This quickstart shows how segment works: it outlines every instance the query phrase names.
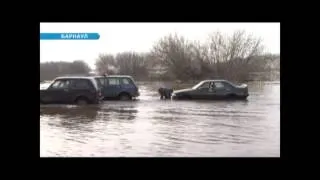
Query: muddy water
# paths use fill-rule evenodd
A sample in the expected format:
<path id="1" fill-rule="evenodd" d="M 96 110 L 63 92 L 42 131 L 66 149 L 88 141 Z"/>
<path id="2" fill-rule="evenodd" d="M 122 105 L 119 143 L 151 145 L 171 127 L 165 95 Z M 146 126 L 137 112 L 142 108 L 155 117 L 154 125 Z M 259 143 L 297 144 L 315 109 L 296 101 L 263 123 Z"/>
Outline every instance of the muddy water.
<path id="1" fill-rule="evenodd" d="M 130 102 L 107 101 L 100 105 L 96 106 L 81 107 L 66 105 L 46 105 L 40 106 L 40 156 L 57 156 L 64 157 L 87 156 L 147 156 L 152 157 L 156 156 L 165 157 L 181 156 L 212 157 L 254 157 L 259 156 L 280 157 L 280 82 L 260 82 L 258 83 L 249 83 L 250 96 L 247 101 L 182 101 L 160 100 L 156 90 L 159 84 L 144 83 L 139 85 L 141 95 L 138 100 Z"/>

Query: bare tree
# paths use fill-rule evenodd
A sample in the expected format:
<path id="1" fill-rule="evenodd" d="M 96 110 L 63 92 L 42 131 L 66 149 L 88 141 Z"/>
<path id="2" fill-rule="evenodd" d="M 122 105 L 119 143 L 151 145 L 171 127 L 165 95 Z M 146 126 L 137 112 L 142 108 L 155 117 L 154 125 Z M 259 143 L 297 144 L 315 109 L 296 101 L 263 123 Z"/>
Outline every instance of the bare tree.
<path id="1" fill-rule="evenodd" d="M 180 36 L 176 35 L 178 34 L 172 35 L 171 34 L 159 40 L 154 46 L 152 52 L 153 56 L 158 60 L 161 65 L 169 69 L 169 71 L 173 72 L 176 78 L 181 79 L 185 79 L 190 76 L 190 66 L 191 60 L 192 59 L 188 58 L 187 48 L 190 48 L 191 45 L 184 37 Z"/>
<path id="2" fill-rule="evenodd" d="M 100 54 L 98 58 L 95 63 L 96 70 L 98 74 L 115 74 L 119 71 L 118 70 L 116 67 L 116 62 L 114 56 L 110 54 Z"/>
<path id="3" fill-rule="evenodd" d="M 210 34 L 206 42 L 202 44 L 196 41 L 190 41 L 183 37 L 176 34 L 170 34 L 160 39 L 154 45 L 150 53 L 145 53 L 125 52 L 119 53 L 115 56 L 108 54 L 104 54 L 100 55 L 96 62 L 96 69 L 99 73 L 118 74 L 124 74 L 131 75 L 138 79 L 144 79 L 148 77 L 157 78 L 183 80 L 196 80 L 216 77 L 233 80 L 246 80 L 251 72 L 262 71 L 266 71 L 271 69 L 280 68 L 279 62 L 271 59 L 280 59 L 267 54 L 263 54 L 263 49 L 262 40 L 244 32 L 246 31 L 236 31 L 230 36 L 225 35 L 218 31 Z"/>
<path id="4" fill-rule="evenodd" d="M 144 79 L 148 77 L 148 71 L 147 69 L 148 65 L 146 62 L 148 55 L 149 54 L 145 54 L 141 53 L 141 54 L 133 52 L 122 52 L 124 53 L 119 53 L 115 56 L 108 54 L 101 54 L 98 59 L 97 59 L 95 64 L 96 68 L 96 71 L 100 74 L 116 74 L 129 75 L 133 76 L 137 79 Z"/>
<path id="5" fill-rule="evenodd" d="M 205 76 L 210 71 L 208 53 L 208 48 L 200 44 L 201 43 L 196 41 L 192 42 L 187 40 L 183 37 L 176 34 L 171 36 L 171 35 L 166 36 L 158 41 L 154 46 L 152 51 L 153 57 L 155 57 L 162 66 L 166 67 L 169 71 L 168 73 L 173 74 L 175 78 L 182 80 L 195 79 L 199 79 Z"/>
<path id="6" fill-rule="evenodd" d="M 214 68 L 213 76 L 220 77 L 228 77 L 232 79 L 236 78 L 245 79 L 251 69 L 250 64 L 255 61 L 257 56 L 261 55 L 263 52 L 262 40 L 260 38 L 256 38 L 251 35 L 247 35 L 244 31 L 236 31 L 229 37 L 217 31 L 210 34 L 208 40 L 207 44 L 208 50 L 208 55 L 210 63 Z"/>
<path id="7" fill-rule="evenodd" d="M 142 79 L 147 78 L 148 74 L 147 67 L 146 59 L 146 55 L 144 54 L 140 54 L 133 52 L 124 52 L 116 55 L 115 59 L 117 67 L 119 68 L 119 73 L 133 76 L 138 79 Z"/>
<path id="8" fill-rule="evenodd" d="M 70 68 L 69 66 L 69 71 L 73 74 L 88 74 L 91 70 L 91 69 L 88 65 L 88 64 L 81 60 L 75 60 L 77 61 L 73 61 L 70 65 L 69 63 Z"/>

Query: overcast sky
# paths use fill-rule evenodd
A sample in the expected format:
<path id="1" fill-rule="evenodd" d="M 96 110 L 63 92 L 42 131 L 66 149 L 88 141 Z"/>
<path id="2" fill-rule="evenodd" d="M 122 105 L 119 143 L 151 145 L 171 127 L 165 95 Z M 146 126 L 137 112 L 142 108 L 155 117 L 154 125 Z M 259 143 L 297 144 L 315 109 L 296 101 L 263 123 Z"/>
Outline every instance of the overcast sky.
<path id="1" fill-rule="evenodd" d="M 94 69 L 94 63 L 100 53 L 110 53 L 114 54 L 125 51 L 146 52 L 150 50 L 155 42 L 160 38 L 171 33 L 176 33 L 184 36 L 190 40 L 195 40 L 204 41 L 209 33 L 217 30 L 229 34 L 236 30 L 243 30 L 256 36 L 262 38 L 267 51 L 273 53 L 280 53 L 280 23 L 40 23 L 40 33 L 48 32 L 57 33 L 87 32 L 98 33 L 100 34 L 100 40 L 40 40 L 40 62 L 53 61 L 64 61 L 83 60 L 89 64 Z"/>

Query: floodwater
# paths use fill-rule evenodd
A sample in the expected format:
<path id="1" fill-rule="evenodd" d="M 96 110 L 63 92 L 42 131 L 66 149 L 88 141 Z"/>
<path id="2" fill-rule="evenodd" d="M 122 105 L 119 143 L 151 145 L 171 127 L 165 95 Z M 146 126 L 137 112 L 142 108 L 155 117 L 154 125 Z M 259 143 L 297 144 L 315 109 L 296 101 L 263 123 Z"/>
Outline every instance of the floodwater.
<path id="1" fill-rule="evenodd" d="M 112 156 L 121 157 L 140 157 L 144 156 L 153 157 L 280 157 L 280 81 L 277 82 L 256 82 L 248 84 L 250 95 L 247 101 L 182 101 L 160 100 L 157 92 L 158 84 L 140 84 L 139 87 L 141 95 L 138 100 L 130 102 L 106 101 L 102 104 L 85 107 L 80 107 L 69 105 L 40 105 L 40 157 L 50 156 L 59 157 L 108 157 Z"/>

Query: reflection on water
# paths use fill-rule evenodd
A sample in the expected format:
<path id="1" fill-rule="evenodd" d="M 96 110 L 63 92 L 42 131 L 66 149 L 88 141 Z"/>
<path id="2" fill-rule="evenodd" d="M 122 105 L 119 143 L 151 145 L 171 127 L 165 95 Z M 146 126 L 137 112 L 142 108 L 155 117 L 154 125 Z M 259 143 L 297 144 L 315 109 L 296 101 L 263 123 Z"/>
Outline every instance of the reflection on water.
<path id="1" fill-rule="evenodd" d="M 54 105 L 40 105 L 40 142 L 41 156 L 212 156 L 280 156 L 280 82 L 266 82 L 249 84 L 250 94 L 248 101 L 182 101 L 160 100 L 156 90 L 157 86 L 151 83 L 139 85 L 141 95 L 138 100 L 130 102 L 107 101 L 103 104 L 85 107 Z"/>

